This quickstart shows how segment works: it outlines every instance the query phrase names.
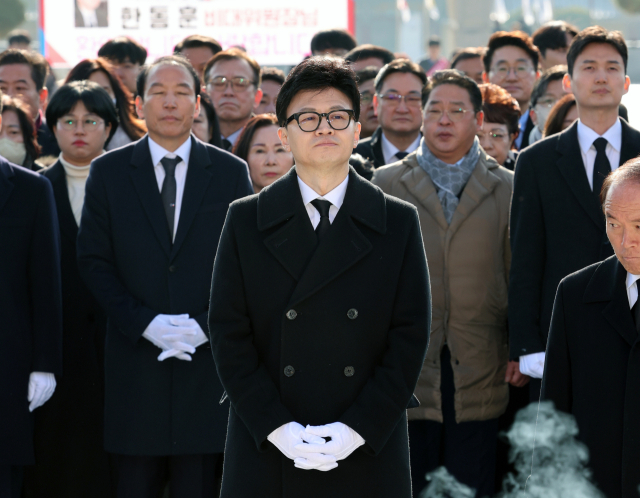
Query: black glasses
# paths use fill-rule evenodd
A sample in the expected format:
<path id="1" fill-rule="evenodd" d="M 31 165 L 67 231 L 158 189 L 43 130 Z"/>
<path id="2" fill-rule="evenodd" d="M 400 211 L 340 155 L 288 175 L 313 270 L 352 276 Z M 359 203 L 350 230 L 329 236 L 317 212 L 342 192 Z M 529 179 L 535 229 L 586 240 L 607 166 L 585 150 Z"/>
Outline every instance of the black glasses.
<path id="1" fill-rule="evenodd" d="M 297 122 L 300 129 L 305 132 L 314 132 L 319 128 L 322 118 L 325 117 L 328 123 L 331 128 L 338 131 L 346 129 L 349 125 L 352 118 L 355 119 L 353 110 L 337 110 L 327 113 L 320 113 L 309 111 L 292 114 L 286 121 L 285 126 L 295 119 Z"/>

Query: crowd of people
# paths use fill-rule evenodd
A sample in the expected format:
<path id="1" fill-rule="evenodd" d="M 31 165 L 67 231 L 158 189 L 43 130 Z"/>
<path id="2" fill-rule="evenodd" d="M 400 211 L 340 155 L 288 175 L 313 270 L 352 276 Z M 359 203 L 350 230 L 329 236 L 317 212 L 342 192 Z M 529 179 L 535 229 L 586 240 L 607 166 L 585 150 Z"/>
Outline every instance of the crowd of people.
<path id="1" fill-rule="evenodd" d="M 627 46 L 621 33 L 594 26 L 582 30 L 555 20 L 530 35 L 520 31 L 493 33 L 485 47 L 467 47 L 443 59 L 437 37 L 428 40 L 429 56 L 417 62 L 378 46 L 360 45 L 346 30 L 321 31 L 312 38 L 309 57 L 288 72 L 262 65 L 241 47 L 224 48 L 212 37 L 193 34 L 176 45 L 173 54 L 149 62 L 146 49 L 131 38 L 114 38 L 56 82 L 44 57 L 32 50 L 24 33 L 13 36 L 0 58 L 0 309 L 4 320 L 0 358 L 0 498 L 160 497 L 341 496 L 418 497 L 427 484 L 424 476 L 442 465 L 480 498 L 495 495 L 510 464 L 498 436 L 520 408 L 544 398 L 575 416 L 591 457 L 594 483 L 609 497 L 634 496 L 640 483 L 640 432 L 632 427 L 640 398 L 624 382 L 635 372 L 637 296 L 633 268 L 620 255 L 639 244 L 633 187 L 640 183 L 640 133 L 631 127 L 621 99 L 629 88 Z M 589 334 L 579 349 L 580 332 L 599 320 L 583 302 L 603 304 L 620 278 L 625 279 L 630 301 L 609 315 L 625 331 L 604 345 L 615 365 L 598 356 L 598 333 Z M 564 281 L 565 277 L 597 263 L 606 269 Z M 611 235 L 623 224 L 630 234 Z"/>

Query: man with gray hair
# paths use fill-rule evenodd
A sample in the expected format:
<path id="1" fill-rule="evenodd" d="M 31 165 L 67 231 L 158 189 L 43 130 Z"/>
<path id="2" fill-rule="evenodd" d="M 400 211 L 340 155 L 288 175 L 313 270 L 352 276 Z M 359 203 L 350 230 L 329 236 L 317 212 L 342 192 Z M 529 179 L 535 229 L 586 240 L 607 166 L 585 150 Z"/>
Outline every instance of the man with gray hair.
<path id="1" fill-rule="evenodd" d="M 564 278 L 558 287 L 550 327 L 542 389 L 542 399 L 554 401 L 557 409 L 575 415 L 579 431 L 578 437 L 588 447 L 594 482 L 607 497 L 637 497 L 640 476 L 637 470 L 640 466 L 640 409 L 640 304 L 637 296 L 640 276 L 640 159 L 636 158 L 619 167 L 604 180 L 600 198 L 606 221 L 606 234 L 616 254 Z"/>

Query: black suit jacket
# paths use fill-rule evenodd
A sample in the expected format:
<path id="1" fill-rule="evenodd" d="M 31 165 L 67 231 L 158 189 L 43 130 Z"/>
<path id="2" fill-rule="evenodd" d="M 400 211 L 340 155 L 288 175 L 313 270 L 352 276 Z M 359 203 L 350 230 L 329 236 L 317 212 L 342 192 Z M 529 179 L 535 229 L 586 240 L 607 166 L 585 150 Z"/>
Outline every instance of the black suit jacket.
<path id="1" fill-rule="evenodd" d="M 631 498 L 637 496 L 640 483 L 640 387 L 640 343 L 630 308 L 626 290 L 626 271 L 614 256 L 588 267 L 563 279 L 558 289 L 553 311 L 542 388 L 542 400 L 552 400 L 558 409 L 574 415 L 579 428 L 578 438 L 586 444 L 589 450 L 589 466 L 592 470 L 595 483 L 609 498 Z"/>
<path id="2" fill-rule="evenodd" d="M 29 376 L 34 371 L 53 373 L 59 375 L 62 371 L 62 316 L 60 278 L 60 244 L 57 217 L 51 185 L 48 180 L 0 157 L 0 341 L 0 446 L 0 465 L 25 465 L 34 464 L 32 418 L 27 400 Z"/>
<path id="3" fill-rule="evenodd" d="M 523 134 L 523 139 L 520 146 L 519 150 L 523 150 L 525 148 L 529 145 L 529 137 L 531 132 L 535 126 L 535 125 L 532 120 L 530 113 L 528 116 L 524 131 L 523 130 L 519 131 Z"/>
<path id="4" fill-rule="evenodd" d="M 217 404 L 223 392 L 217 377 L 209 345 L 200 346 L 189 362 L 171 358 L 162 362 L 156 360 L 161 351 L 141 335 L 157 314 L 190 314 L 206 334 L 211 276 L 219 238 L 229 204 L 252 192 L 245 162 L 226 152 L 191 137 L 192 145 L 177 233 L 172 243 L 150 154 L 147 136 L 139 141 L 107 153 L 93 161 L 86 187 L 85 203 L 78 238 L 78 256 L 80 272 L 87 285 L 108 315 L 105 361 L 105 444 L 107 451 L 121 454 L 158 455 L 217 453 L 223 451 L 228 407 Z"/>
<path id="5" fill-rule="evenodd" d="M 209 319 L 212 347 L 218 371 L 231 403 L 222 491 L 222 497 L 319 497 L 384 496 L 407 497 L 411 496 L 406 414 L 428 345 L 431 311 L 429 279 L 417 212 L 412 205 L 383 193 L 351 169 L 344 202 L 328 232 L 319 245 L 302 200 L 295 168 L 256 195 L 234 203 L 229 210 L 214 268 Z M 312 472 L 298 469 L 266 439 L 273 430 L 290 421 L 314 425 L 342 422 L 358 432 L 367 442 L 330 472 Z"/>
<path id="6" fill-rule="evenodd" d="M 371 137 L 369 137 L 360 141 L 354 151 L 372 162 L 375 168 L 377 168 L 386 165 L 383 152 L 381 140 L 382 130 L 379 126 L 374 132 Z"/>
<path id="7" fill-rule="evenodd" d="M 566 130 L 536 143 L 520 153 L 516 164 L 510 226 L 512 260 L 510 273 L 509 304 L 510 354 L 512 360 L 527 354 L 545 351 L 553 302 L 559 281 L 569 274 L 612 255 L 613 250 L 605 234 L 605 219 L 598 200 L 589 185 L 578 142 L 576 122 Z M 640 155 L 640 133 L 622 120 L 622 140 L 620 164 Z"/>

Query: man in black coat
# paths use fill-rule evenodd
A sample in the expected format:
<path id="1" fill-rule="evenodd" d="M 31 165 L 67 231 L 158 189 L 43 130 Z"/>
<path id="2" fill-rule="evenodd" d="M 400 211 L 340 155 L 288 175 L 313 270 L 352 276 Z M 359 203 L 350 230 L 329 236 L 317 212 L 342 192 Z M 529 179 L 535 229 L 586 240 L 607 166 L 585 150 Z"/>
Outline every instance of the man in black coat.
<path id="1" fill-rule="evenodd" d="M 428 273 L 416 208 L 385 193 L 357 175 L 347 162 L 359 134 L 359 97 L 354 73 L 344 62 L 317 57 L 301 63 L 291 72 L 279 93 L 276 105 L 283 145 L 295 155 L 296 167 L 261 193 L 231 205 L 214 267 L 209 320 L 211 342 L 218 372 L 231 404 L 222 489 L 222 497 L 411 497 L 406 414 L 428 345 L 431 305 Z"/>
<path id="2" fill-rule="evenodd" d="M 512 254 L 509 295 L 510 356 L 512 360 L 520 359 L 520 372 L 532 377 L 530 394 L 532 400 L 538 400 L 548 331 L 555 292 L 561 279 L 571 273 L 610 256 L 614 252 L 605 234 L 605 220 L 599 205 L 598 195 L 605 175 L 640 153 L 640 133 L 618 118 L 618 106 L 629 85 L 629 78 L 625 76 L 627 49 L 621 34 L 593 26 L 583 31 L 573 40 L 568 55 L 568 72 L 564 80 L 565 87 L 572 87 L 581 118 L 565 131 L 536 143 L 520 153 L 515 169 L 515 180 L 510 223 Z"/>
<path id="3" fill-rule="evenodd" d="M 144 117 L 150 134 L 139 141 L 99 157 L 91 165 L 78 237 L 78 257 L 81 276 L 108 315 L 105 357 L 105 448 L 118 456 L 118 497 L 156 497 L 169 473 L 172 496 L 193 498 L 209 496 L 214 492 L 216 459 L 223 451 L 229 407 L 218 403 L 223 393 L 208 344 L 207 311 L 213 263 L 228 204 L 252 192 L 245 163 L 226 152 L 203 143 L 189 135 L 192 124 L 199 111 L 199 78 L 189 63 L 181 56 L 170 56 L 156 60 L 138 76 L 137 114 Z"/>
<path id="4" fill-rule="evenodd" d="M 60 275 L 60 244 L 56 211 L 51 186 L 48 180 L 0 157 L 0 314 L 2 318 L 0 358 L 0 458 L 0 497 L 17 498 L 21 494 L 22 466 L 34 464 L 32 411 L 46 402 L 55 390 L 55 376 L 62 373 L 62 317 Z"/>
<path id="5" fill-rule="evenodd" d="M 590 457 L 589 466 L 592 470 L 595 484 L 610 498 L 630 498 L 638 496 L 640 481 L 640 376 L 640 305 L 638 301 L 638 280 L 640 276 L 640 232 L 637 227 L 640 216 L 640 159 L 631 160 L 607 177 L 602 192 L 603 206 L 607 222 L 606 232 L 616 255 L 590 266 L 563 279 L 559 286 L 553 310 L 542 389 L 542 399 L 553 401 L 558 409 L 575 415 L 579 430 L 578 438 L 588 446 Z"/>

